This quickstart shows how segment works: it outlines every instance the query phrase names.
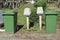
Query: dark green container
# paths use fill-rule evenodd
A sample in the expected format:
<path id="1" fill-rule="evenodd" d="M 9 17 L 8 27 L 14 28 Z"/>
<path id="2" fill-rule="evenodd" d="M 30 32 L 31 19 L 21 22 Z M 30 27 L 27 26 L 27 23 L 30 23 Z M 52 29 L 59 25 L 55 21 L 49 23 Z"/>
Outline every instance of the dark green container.
<path id="1" fill-rule="evenodd" d="M 51 10 L 47 10 L 45 11 L 46 23 L 46 32 L 49 33 L 56 33 L 56 28 L 57 18 L 58 12 Z"/>
<path id="2" fill-rule="evenodd" d="M 9 33 L 15 33 L 16 32 L 17 24 L 17 13 L 12 10 L 7 10 L 3 11 L 4 23 L 5 31 Z"/>

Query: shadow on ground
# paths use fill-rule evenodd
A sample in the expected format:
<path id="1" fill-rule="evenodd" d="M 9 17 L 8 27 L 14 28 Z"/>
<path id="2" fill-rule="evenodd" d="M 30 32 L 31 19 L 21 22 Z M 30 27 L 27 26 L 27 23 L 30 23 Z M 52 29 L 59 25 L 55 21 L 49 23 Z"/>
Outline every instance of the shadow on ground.
<path id="1" fill-rule="evenodd" d="M 18 31 L 23 28 L 24 25 L 17 25 L 17 31 Z"/>
<path id="2" fill-rule="evenodd" d="M 4 28 L 4 23 L 2 23 L 1 25 L 0 23 L 0 28 Z"/>
<path id="3" fill-rule="evenodd" d="M 30 22 L 29 26 L 30 28 L 34 26 L 34 22 Z"/>
<path id="4" fill-rule="evenodd" d="M 42 28 L 45 29 L 46 29 L 46 24 L 42 24 Z"/>
<path id="5" fill-rule="evenodd" d="M 34 27 L 34 22 L 30 22 L 29 27 L 31 27 L 29 28 Z M 42 24 L 42 28 L 45 28 L 46 24 Z"/>

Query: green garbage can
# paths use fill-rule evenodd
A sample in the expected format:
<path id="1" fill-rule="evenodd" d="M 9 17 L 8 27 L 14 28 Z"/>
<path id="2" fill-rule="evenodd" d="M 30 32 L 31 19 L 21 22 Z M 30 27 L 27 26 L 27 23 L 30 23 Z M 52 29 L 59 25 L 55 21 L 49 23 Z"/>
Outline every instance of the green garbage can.
<path id="1" fill-rule="evenodd" d="M 53 10 L 47 10 L 45 11 L 46 23 L 46 32 L 49 33 L 56 33 L 56 29 L 57 17 L 58 12 Z"/>
<path id="2" fill-rule="evenodd" d="M 6 10 L 4 11 L 3 12 L 4 24 L 5 31 L 9 33 L 15 33 L 16 32 L 17 22 L 17 12 L 15 12 L 12 10 Z"/>

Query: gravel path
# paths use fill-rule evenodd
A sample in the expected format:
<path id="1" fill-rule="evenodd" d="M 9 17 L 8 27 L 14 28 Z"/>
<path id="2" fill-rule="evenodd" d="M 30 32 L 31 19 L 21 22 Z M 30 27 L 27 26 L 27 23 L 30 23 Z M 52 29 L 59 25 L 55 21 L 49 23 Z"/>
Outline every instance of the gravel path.
<path id="1" fill-rule="evenodd" d="M 10 34 L 2 32 L 0 32 L 0 40 L 60 40 L 60 29 L 57 29 L 57 30 L 56 34 L 42 34 L 34 32 L 28 33 L 24 33 L 24 34 L 16 32 L 18 33 L 15 34 Z"/>

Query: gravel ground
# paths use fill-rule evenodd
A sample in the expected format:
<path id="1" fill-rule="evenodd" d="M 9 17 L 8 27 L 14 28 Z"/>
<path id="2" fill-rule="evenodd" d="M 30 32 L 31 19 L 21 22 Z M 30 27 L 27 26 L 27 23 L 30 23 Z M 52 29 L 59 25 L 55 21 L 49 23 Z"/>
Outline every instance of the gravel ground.
<path id="1" fill-rule="evenodd" d="M 23 34 L 23 33 L 18 32 L 15 34 L 11 34 L 3 32 L 0 32 L 0 40 L 60 40 L 60 29 L 57 29 L 56 34 L 42 34 L 35 32 L 31 32 L 27 33 L 27 32 Z"/>

